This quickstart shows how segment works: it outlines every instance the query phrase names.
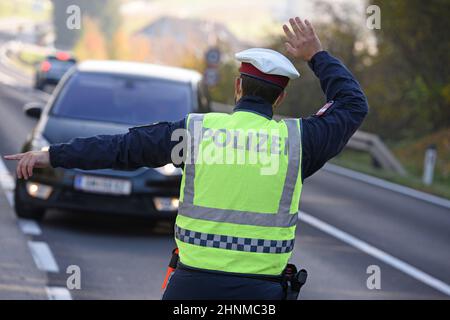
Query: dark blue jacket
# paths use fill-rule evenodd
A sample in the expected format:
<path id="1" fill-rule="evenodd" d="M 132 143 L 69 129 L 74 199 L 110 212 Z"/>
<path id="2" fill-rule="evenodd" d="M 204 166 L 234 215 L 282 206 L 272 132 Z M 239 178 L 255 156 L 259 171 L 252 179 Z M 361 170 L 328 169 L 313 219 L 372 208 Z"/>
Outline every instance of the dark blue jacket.
<path id="1" fill-rule="evenodd" d="M 302 179 L 307 178 L 317 171 L 330 159 L 340 152 L 353 134 L 361 124 L 368 111 L 368 105 L 364 94 L 359 84 L 346 67 L 337 59 L 323 51 L 316 54 L 309 64 L 316 75 L 319 79 L 327 100 L 331 105 L 322 115 L 313 115 L 307 118 L 301 119 L 302 141 Z M 55 144 L 50 147 L 50 160 L 53 167 L 92 169 L 110 168 L 119 169 L 132 169 L 144 166 L 151 167 L 159 167 L 171 162 L 171 150 L 179 141 L 171 141 L 171 136 L 173 131 L 180 128 L 185 128 L 186 121 L 183 119 L 176 122 L 161 122 L 145 126 L 131 128 L 128 133 L 115 135 L 102 135 L 86 138 L 76 138 L 67 143 Z M 252 112 L 268 118 L 273 116 L 272 106 L 258 97 L 244 96 L 236 105 L 235 110 Z"/>

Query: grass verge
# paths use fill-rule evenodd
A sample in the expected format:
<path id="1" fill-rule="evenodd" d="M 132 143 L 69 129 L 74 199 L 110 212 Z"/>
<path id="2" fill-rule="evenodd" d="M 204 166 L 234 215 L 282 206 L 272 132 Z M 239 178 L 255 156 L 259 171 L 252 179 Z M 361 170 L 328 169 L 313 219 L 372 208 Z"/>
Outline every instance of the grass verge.
<path id="1" fill-rule="evenodd" d="M 345 149 L 342 153 L 333 159 L 331 163 L 350 169 L 364 173 L 399 184 L 442 197 L 450 199 L 450 179 L 436 170 L 435 178 L 433 184 L 429 186 L 424 185 L 418 172 L 420 172 L 420 168 L 411 164 L 406 164 L 405 166 L 409 173 L 407 176 L 402 176 L 391 171 L 386 170 L 374 167 L 371 157 L 368 153 L 366 153 Z"/>

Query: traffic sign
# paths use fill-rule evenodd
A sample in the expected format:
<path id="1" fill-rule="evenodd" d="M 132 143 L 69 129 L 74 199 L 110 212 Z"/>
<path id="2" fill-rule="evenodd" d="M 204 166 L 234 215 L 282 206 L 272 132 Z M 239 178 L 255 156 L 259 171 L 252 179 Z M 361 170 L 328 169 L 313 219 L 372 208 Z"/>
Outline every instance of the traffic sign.
<path id="1" fill-rule="evenodd" d="M 217 84 L 219 81 L 219 74 L 217 69 L 215 68 L 207 68 L 204 73 L 204 77 L 206 85 L 210 87 L 213 86 L 217 85 Z"/>
<path id="2" fill-rule="evenodd" d="M 205 55 L 206 61 L 208 66 L 215 66 L 219 64 L 220 62 L 221 57 L 221 53 L 219 49 L 217 48 L 209 48 Z"/>

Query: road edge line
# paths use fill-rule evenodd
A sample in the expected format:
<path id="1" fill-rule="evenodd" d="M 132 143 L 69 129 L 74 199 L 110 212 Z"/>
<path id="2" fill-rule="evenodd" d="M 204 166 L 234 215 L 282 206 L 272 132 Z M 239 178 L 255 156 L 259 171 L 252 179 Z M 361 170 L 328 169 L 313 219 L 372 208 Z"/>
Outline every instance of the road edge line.
<path id="1" fill-rule="evenodd" d="M 355 248 L 356 248 L 369 255 L 408 275 L 417 280 L 440 292 L 450 296 L 450 285 L 432 276 L 409 264 L 363 241 L 329 224 L 303 211 L 299 211 L 299 219 L 304 222 L 314 227 Z"/>
<path id="2" fill-rule="evenodd" d="M 333 164 L 327 163 L 323 168 L 325 171 L 340 175 L 372 185 L 386 189 L 392 191 L 420 200 L 431 203 L 435 205 L 450 209 L 450 200 L 424 192 L 415 189 L 391 182 L 366 174 L 346 168 Z"/>
<path id="3" fill-rule="evenodd" d="M 6 165 L 1 157 L 0 158 L 0 188 L 2 188 L 7 199 L 11 207 L 14 208 L 14 202 L 13 191 L 15 187 L 15 182 L 13 177 L 10 173 L 6 166 Z"/>

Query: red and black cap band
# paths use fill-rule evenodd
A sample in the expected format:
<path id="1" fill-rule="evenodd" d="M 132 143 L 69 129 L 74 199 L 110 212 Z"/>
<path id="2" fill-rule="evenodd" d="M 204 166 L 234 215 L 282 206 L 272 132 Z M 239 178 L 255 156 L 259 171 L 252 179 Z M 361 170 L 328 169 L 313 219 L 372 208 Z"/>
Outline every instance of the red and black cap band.
<path id="1" fill-rule="evenodd" d="M 241 66 L 239 70 L 240 73 L 246 75 L 268 82 L 282 88 L 283 89 L 285 89 L 289 81 L 289 78 L 284 76 L 278 75 L 268 74 L 264 73 L 251 64 L 250 63 L 242 62 Z"/>

